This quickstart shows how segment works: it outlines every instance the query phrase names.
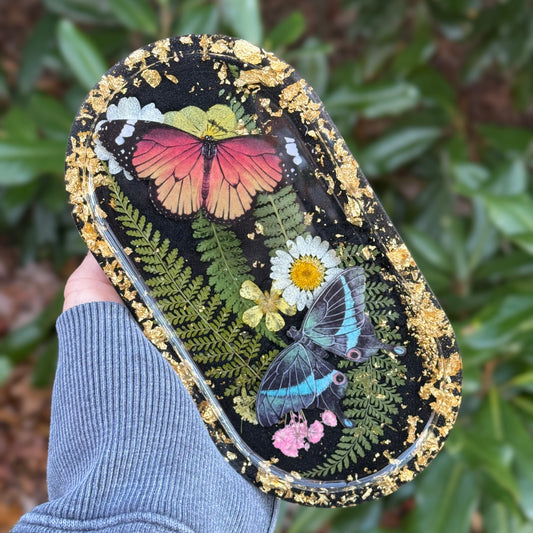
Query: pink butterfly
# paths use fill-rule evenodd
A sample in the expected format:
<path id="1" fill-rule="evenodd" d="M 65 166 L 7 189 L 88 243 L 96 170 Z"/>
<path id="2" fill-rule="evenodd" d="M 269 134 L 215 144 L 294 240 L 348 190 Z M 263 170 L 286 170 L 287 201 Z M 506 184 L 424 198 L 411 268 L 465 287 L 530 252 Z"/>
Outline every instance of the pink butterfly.
<path id="1" fill-rule="evenodd" d="M 98 132 L 99 140 L 105 149 L 110 152 L 124 170 L 138 178 L 151 180 L 150 196 L 155 206 L 166 215 L 178 218 L 191 216 L 203 208 L 208 217 L 221 221 L 232 221 L 242 216 L 251 208 L 254 198 L 258 192 L 271 192 L 282 179 L 282 162 L 278 153 L 276 137 L 266 135 L 244 135 L 217 140 L 207 135 L 202 138 L 165 124 L 139 120 L 111 120 L 103 123 Z"/>

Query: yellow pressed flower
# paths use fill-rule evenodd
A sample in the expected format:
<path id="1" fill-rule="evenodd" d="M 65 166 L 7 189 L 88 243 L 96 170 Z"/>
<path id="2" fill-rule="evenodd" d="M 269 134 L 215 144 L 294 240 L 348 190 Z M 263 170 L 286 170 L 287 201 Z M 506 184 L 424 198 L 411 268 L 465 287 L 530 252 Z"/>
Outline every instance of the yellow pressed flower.
<path id="1" fill-rule="evenodd" d="M 282 291 L 274 289 L 270 292 L 261 290 L 254 282 L 247 280 L 242 283 L 240 290 L 240 295 L 245 299 L 254 301 L 256 305 L 245 311 L 242 316 L 243 322 L 251 327 L 257 327 L 264 315 L 267 329 L 274 332 L 279 330 L 286 324 L 280 312 L 292 317 L 296 312 L 296 306 L 288 304 L 282 296 Z"/>

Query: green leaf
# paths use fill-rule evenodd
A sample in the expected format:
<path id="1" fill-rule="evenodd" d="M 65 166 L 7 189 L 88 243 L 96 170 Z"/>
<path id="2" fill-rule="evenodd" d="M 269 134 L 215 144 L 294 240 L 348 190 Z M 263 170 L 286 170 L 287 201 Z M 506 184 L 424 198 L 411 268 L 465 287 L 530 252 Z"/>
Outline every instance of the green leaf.
<path id="1" fill-rule="evenodd" d="M 472 472 L 468 471 L 464 464 L 448 453 L 441 453 L 419 478 L 415 497 L 416 507 L 409 521 L 409 533 L 469 533 L 471 529 L 471 517 L 480 496 L 479 490 Z"/>
<path id="2" fill-rule="evenodd" d="M 323 530 L 325 526 L 329 523 L 334 516 L 339 513 L 340 509 L 332 509 L 310 508 L 300 507 L 293 518 L 290 526 L 287 531 L 287 533 L 318 533 Z"/>
<path id="3" fill-rule="evenodd" d="M 524 520 L 518 513 L 502 503 L 491 501 L 483 506 L 482 512 L 483 526 L 483 533 L 533 533 L 533 524 Z"/>
<path id="4" fill-rule="evenodd" d="M 65 146 L 64 141 L 46 140 L 33 140 L 14 142 L 0 142 L 0 185 L 5 186 L 20 185 L 30 181 L 39 175 L 47 172 L 62 173 L 64 164 L 64 160 Z"/>
<path id="5" fill-rule="evenodd" d="M 204 4 L 200 4 L 195 0 L 190 0 L 181 4 L 180 15 L 175 28 L 175 34 L 178 35 L 210 33 L 216 33 L 219 27 L 219 10 L 217 5 L 209 3 Z"/>
<path id="6" fill-rule="evenodd" d="M 57 35 L 59 48 L 64 59 L 79 82 L 86 90 L 90 90 L 107 70 L 106 62 L 91 40 L 72 23 L 68 19 L 63 19 L 58 23 Z"/>
<path id="7" fill-rule="evenodd" d="M 386 134 L 363 149 L 359 154 L 358 158 L 362 168 L 367 175 L 374 177 L 394 171 L 420 157 L 425 151 L 429 149 L 442 134 L 441 128 L 428 126 L 409 126 Z"/>
<path id="8" fill-rule="evenodd" d="M 68 18 L 76 22 L 103 25 L 110 24 L 114 24 L 114 20 L 110 15 L 108 0 L 44 0 L 44 4 L 49 11 Z"/>
<path id="9" fill-rule="evenodd" d="M 248 41 L 256 45 L 260 46 L 263 40 L 263 30 L 259 4 L 258 0 L 220 0 L 221 11 L 224 19 L 231 28 L 235 35 Z"/>
<path id="10" fill-rule="evenodd" d="M 266 49 L 273 50 L 290 45 L 297 41 L 304 33 L 306 25 L 306 19 L 300 11 L 295 11 L 289 15 L 275 26 L 269 34 L 265 38 L 264 45 Z"/>
<path id="11" fill-rule="evenodd" d="M 156 14 L 152 6 L 145 0 L 109 0 L 109 6 L 116 17 L 124 26 L 132 30 L 139 31 L 146 35 L 153 36 L 157 35 L 158 26 L 158 22 Z"/>
<path id="12" fill-rule="evenodd" d="M 24 47 L 18 73 L 18 79 L 17 88 L 20 93 L 25 94 L 29 93 L 33 88 L 43 68 L 45 59 L 50 52 L 54 42 L 55 30 L 57 19 L 50 14 L 45 14 L 38 22 L 33 29 Z"/>
<path id="13" fill-rule="evenodd" d="M 528 194 L 522 194 L 510 196 L 486 196 L 483 198 L 490 218 L 492 222 L 500 232 L 528 252 L 533 254 L 533 200 Z"/>
<path id="14" fill-rule="evenodd" d="M 529 294 L 521 294 L 519 295 L 508 295 L 483 308 L 481 312 L 473 317 L 468 325 L 460 330 L 462 342 L 477 351 L 476 358 L 472 358 L 464 363 L 472 364 L 483 360 L 490 359 L 494 352 L 508 345 L 511 341 L 515 341 L 518 334 L 522 331 L 529 331 L 533 322 L 533 297 Z"/>
<path id="15" fill-rule="evenodd" d="M 329 95 L 325 102 L 327 109 L 333 112 L 339 110 L 355 110 L 360 112 L 361 116 L 369 119 L 397 115 L 415 107 L 419 102 L 420 98 L 420 94 L 416 86 L 403 82 L 399 82 L 391 85 L 377 84 L 371 84 L 357 89 L 346 86 L 342 86 L 337 90 Z"/>
<path id="16" fill-rule="evenodd" d="M 11 372 L 12 368 L 12 364 L 8 357 L 4 356 L 5 355 L 0 355 L 0 386 L 7 380 Z"/>
<path id="17" fill-rule="evenodd" d="M 472 162 L 461 162 L 459 163 L 452 164 L 451 171 L 454 181 L 455 190 L 459 193 L 465 195 L 470 195 L 477 194 L 485 188 L 489 180 L 490 174 L 488 169 L 480 164 Z"/>
<path id="18" fill-rule="evenodd" d="M 33 93 L 28 103 L 28 109 L 31 116 L 40 131 L 44 133 L 49 137 L 65 143 L 71 128 L 73 116 L 72 111 L 65 106 L 61 101 L 41 93 Z"/>

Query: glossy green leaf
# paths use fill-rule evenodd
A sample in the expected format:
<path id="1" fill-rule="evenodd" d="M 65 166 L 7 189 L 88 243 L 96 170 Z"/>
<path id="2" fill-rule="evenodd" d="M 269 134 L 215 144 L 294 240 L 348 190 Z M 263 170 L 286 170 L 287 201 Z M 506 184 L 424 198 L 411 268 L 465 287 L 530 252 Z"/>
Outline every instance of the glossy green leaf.
<path id="1" fill-rule="evenodd" d="M 409 519 L 409 533 L 471 533 L 471 515 L 480 497 L 479 489 L 473 476 L 463 463 L 449 454 L 441 452 L 431 465 L 420 477 L 417 492 L 415 496 L 416 507 Z"/>
<path id="2" fill-rule="evenodd" d="M 533 533 L 533 523 L 527 521 L 519 514 L 500 502 L 490 502 L 485 505 L 482 512 L 483 529 L 483 533 Z"/>
<path id="3" fill-rule="evenodd" d="M 155 36 L 158 28 L 158 22 L 156 13 L 151 5 L 145 0 L 109 0 L 109 6 L 116 18 L 129 29 L 138 31 L 149 36 Z"/>
<path id="4" fill-rule="evenodd" d="M 48 10 L 53 13 L 66 17 L 77 22 L 102 25 L 113 24 L 114 22 L 109 9 L 108 0 L 42 0 Z"/>
<path id="5" fill-rule="evenodd" d="M 328 524 L 335 515 L 339 513 L 340 509 L 324 509 L 315 507 L 309 509 L 303 508 L 299 508 L 294 516 L 286 533 L 318 533 Z"/>
<path id="6" fill-rule="evenodd" d="M 41 73 L 44 66 L 45 59 L 50 52 L 54 43 L 55 29 L 57 22 L 56 18 L 49 14 L 45 14 L 37 23 L 30 34 L 26 42 L 22 53 L 22 57 L 18 73 L 18 78 L 17 89 L 20 93 L 25 94 L 29 93 L 33 88 L 38 77 Z"/>
<path id="7" fill-rule="evenodd" d="M 281 47 L 287 46 L 298 40 L 303 34 L 305 30 L 306 24 L 305 18 L 301 12 L 295 11 L 278 23 L 265 38 L 264 45 L 266 49 L 276 50 Z"/>
<path id="8" fill-rule="evenodd" d="M 513 341 L 520 332 L 529 329 L 533 324 L 533 297 L 529 294 L 504 296 L 500 301 L 494 301 L 480 312 L 464 330 L 460 330 L 462 341 L 478 351 L 478 358 L 482 360 L 491 357 L 491 351 L 501 349 Z M 473 361 L 465 361 L 466 365 Z"/>
<path id="9" fill-rule="evenodd" d="M 49 172 L 63 172 L 65 146 L 64 142 L 52 140 L 41 140 L 37 139 L 32 141 L 6 142 L 0 141 L 0 164 L 5 169 L 7 165 L 12 165 L 13 172 L 6 175 L 0 175 L 0 184 L 5 186 L 16 185 L 23 183 L 28 180 L 22 180 L 15 175 L 16 169 L 25 170 L 32 178 L 39 174 Z"/>
<path id="10" fill-rule="evenodd" d="M 200 4 L 195 0 L 190 0 L 187 2 L 182 2 L 174 34 L 179 35 L 209 33 L 216 33 L 219 26 L 220 11 L 216 5 L 210 3 Z"/>
<path id="11" fill-rule="evenodd" d="M 233 34 L 259 46 L 263 40 L 263 29 L 259 4 L 258 0 L 220 0 L 220 8 L 225 21 L 231 27 Z"/>
<path id="12" fill-rule="evenodd" d="M 10 360 L 6 356 L 0 355 L 0 386 L 7 380 L 11 372 L 12 368 L 12 364 Z"/>
<path id="13" fill-rule="evenodd" d="M 415 107 L 420 102 L 420 95 L 418 89 L 413 85 L 404 82 L 400 82 L 389 85 L 381 85 L 370 84 L 367 86 L 359 88 L 353 88 L 346 86 L 342 87 L 329 95 L 326 100 L 326 105 L 329 110 L 335 109 L 340 111 L 357 110 L 364 118 L 376 118 L 386 116 L 395 116 Z"/>
<path id="14" fill-rule="evenodd" d="M 422 155 L 442 134 L 441 129 L 436 127 L 406 127 L 387 134 L 381 137 L 366 147 L 359 155 L 358 159 L 365 173 L 371 176 L 376 176 L 394 171 L 406 164 L 411 162 Z"/>
<path id="15" fill-rule="evenodd" d="M 533 198 L 525 193 L 520 195 L 506 196 L 485 196 L 484 199 L 490 219 L 502 234 L 510 238 L 529 253 L 533 254 Z"/>
<path id="16" fill-rule="evenodd" d="M 79 30 L 73 23 L 66 19 L 59 21 L 57 33 L 58 43 L 63 58 L 79 82 L 85 89 L 90 90 L 107 70 L 106 62 L 100 53 L 91 41 L 88 36 Z"/>

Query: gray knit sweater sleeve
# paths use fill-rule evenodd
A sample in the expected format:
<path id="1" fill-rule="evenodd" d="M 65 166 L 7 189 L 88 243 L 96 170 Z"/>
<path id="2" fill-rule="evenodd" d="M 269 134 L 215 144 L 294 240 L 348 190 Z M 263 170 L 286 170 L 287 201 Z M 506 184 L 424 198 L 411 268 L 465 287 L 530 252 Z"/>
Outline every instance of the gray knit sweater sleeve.
<path id="1" fill-rule="evenodd" d="M 212 442 L 191 398 L 170 366 L 147 340 L 123 306 L 112 303 L 93 303 L 72 308 L 58 318 L 59 358 L 53 395 L 48 470 L 49 501 L 23 516 L 13 532 L 200 532 L 217 533 L 273 531 L 277 512 L 276 499 L 262 493 L 238 474 L 224 460 Z"/>

